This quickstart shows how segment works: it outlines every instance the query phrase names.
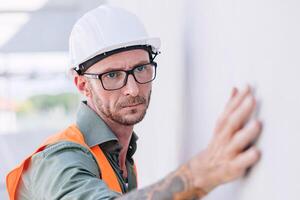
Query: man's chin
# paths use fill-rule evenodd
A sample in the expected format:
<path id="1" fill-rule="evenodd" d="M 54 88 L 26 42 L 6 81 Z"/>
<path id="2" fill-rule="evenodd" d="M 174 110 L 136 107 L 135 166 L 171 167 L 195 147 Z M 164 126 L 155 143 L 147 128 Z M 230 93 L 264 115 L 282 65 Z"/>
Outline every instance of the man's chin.
<path id="1" fill-rule="evenodd" d="M 146 111 L 145 111 L 141 113 L 140 112 L 130 113 L 124 114 L 126 115 L 122 114 L 124 115 L 113 116 L 113 120 L 118 123 L 126 126 L 132 126 L 142 121 L 146 113 Z M 132 112 L 134 112 L 133 110 Z"/>

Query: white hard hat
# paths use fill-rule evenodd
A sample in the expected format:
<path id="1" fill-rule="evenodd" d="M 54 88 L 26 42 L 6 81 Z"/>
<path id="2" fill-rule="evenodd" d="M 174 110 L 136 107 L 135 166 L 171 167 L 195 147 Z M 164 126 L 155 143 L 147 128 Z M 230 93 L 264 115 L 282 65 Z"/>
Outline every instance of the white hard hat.
<path id="1" fill-rule="evenodd" d="M 113 54 L 115 50 L 133 47 L 150 47 L 151 53 L 156 54 L 159 52 L 160 44 L 160 39 L 156 37 L 149 37 L 143 25 L 137 16 L 123 9 L 116 7 L 106 5 L 102 5 L 88 12 L 77 21 L 72 30 L 69 41 L 69 49 L 71 65 L 77 72 L 84 71 L 91 65 L 85 67 L 83 64 L 95 58 L 101 56 L 95 61 L 98 61 L 109 55 Z"/>

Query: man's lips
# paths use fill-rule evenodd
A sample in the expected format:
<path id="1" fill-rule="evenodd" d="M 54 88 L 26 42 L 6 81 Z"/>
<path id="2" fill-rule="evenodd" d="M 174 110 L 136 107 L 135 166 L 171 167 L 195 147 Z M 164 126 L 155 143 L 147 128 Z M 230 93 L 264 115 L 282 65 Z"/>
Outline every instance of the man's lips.
<path id="1" fill-rule="evenodd" d="M 146 106 L 147 105 L 147 101 L 145 100 L 146 99 L 140 96 L 137 96 L 137 97 L 125 99 L 123 99 L 123 101 L 117 104 L 117 106 L 119 109 L 123 109 L 127 108 L 128 109 L 133 108 L 137 108 L 138 106 L 142 106 L 142 105 Z"/>
<path id="2" fill-rule="evenodd" d="M 122 106 L 122 108 L 127 108 L 136 107 L 144 104 L 142 103 L 136 103 L 138 104 L 133 104 Z"/>

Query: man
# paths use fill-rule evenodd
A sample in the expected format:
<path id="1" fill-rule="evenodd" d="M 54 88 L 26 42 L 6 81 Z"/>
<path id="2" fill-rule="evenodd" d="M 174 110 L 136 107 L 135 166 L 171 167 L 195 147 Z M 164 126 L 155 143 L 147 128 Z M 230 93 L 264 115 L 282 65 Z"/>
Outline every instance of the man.
<path id="1" fill-rule="evenodd" d="M 155 79 L 157 66 L 155 58 L 159 52 L 160 42 L 159 38 L 150 38 L 139 20 L 132 14 L 119 8 L 108 6 L 101 6 L 85 14 L 75 25 L 70 36 L 70 52 L 74 82 L 80 93 L 86 97 L 86 101 L 81 103 L 77 118 L 77 122 L 61 132 L 51 137 L 39 147 L 35 153 L 27 158 L 24 162 L 9 174 L 7 178 L 7 188 L 11 199 L 116 199 L 193 199 L 202 197 L 219 185 L 233 180 L 243 175 L 247 169 L 259 160 L 259 152 L 257 148 L 251 145 L 260 133 L 261 127 L 259 120 L 254 120 L 244 127 L 255 107 L 255 100 L 249 87 L 241 91 L 234 89 L 222 115 L 217 123 L 213 139 L 206 149 L 159 182 L 139 190 L 134 190 L 137 186 L 135 165 L 132 156 L 136 150 L 136 143 L 137 137 L 133 131 L 134 125 L 141 121 L 146 113 L 150 100 L 152 86 L 151 82 Z"/>

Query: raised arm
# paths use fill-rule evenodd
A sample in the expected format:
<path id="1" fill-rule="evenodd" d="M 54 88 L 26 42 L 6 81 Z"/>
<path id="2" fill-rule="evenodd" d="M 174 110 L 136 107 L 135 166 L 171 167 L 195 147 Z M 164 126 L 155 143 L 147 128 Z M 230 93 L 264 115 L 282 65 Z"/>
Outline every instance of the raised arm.
<path id="1" fill-rule="evenodd" d="M 219 185 L 232 181 L 244 175 L 247 169 L 255 164 L 260 159 L 260 152 L 256 147 L 252 145 L 259 135 L 261 131 L 261 122 L 254 118 L 250 123 L 247 123 L 251 115 L 255 109 L 256 102 L 250 88 L 248 87 L 240 92 L 236 89 L 233 89 L 232 95 L 223 112 L 217 122 L 213 137 L 208 147 L 165 178 L 155 184 L 139 190 L 135 190 L 123 196 L 118 198 L 123 200 L 146 199 L 152 200 L 185 199 L 200 199 Z"/>

